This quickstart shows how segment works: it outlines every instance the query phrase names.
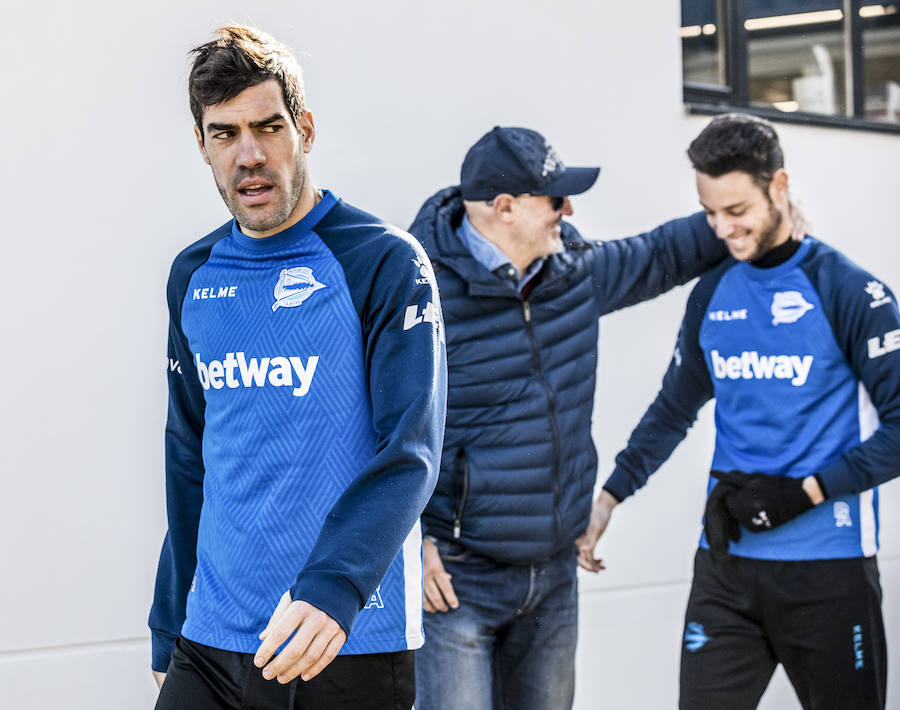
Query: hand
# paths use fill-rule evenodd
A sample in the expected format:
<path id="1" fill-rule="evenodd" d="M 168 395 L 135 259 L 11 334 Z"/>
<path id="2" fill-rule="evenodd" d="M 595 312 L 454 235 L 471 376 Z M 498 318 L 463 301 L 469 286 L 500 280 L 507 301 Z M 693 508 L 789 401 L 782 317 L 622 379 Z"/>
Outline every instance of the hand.
<path id="1" fill-rule="evenodd" d="M 284 684 L 299 676 L 305 681 L 309 681 L 325 668 L 337 655 L 346 640 L 346 634 L 337 622 L 323 611 L 303 600 L 292 601 L 290 592 L 286 592 L 282 597 L 266 627 L 259 637 L 262 643 L 256 653 L 254 664 L 259 668 L 263 668 L 263 677 L 268 680 L 276 678 L 279 683 Z M 291 640 L 274 659 L 270 659 L 277 649 L 292 635 Z"/>
<path id="2" fill-rule="evenodd" d="M 598 541 L 605 531 L 610 519 L 612 510 L 619 503 L 610 493 L 602 489 L 593 505 L 588 527 L 584 533 L 576 539 L 575 544 L 578 550 L 578 565 L 589 572 L 596 573 L 605 568 L 602 558 L 594 558 L 594 550 Z"/>
<path id="3" fill-rule="evenodd" d="M 458 608 L 459 603 L 454 590 L 450 581 L 452 576 L 445 570 L 436 545 L 430 539 L 423 539 L 424 576 L 423 597 L 423 610 L 430 613 L 443 612 Z"/>
<path id="4" fill-rule="evenodd" d="M 152 671 L 153 677 L 157 684 L 158 689 L 161 689 L 165 680 L 166 676 L 165 672 Z"/>
<path id="5" fill-rule="evenodd" d="M 798 202 L 788 195 L 788 216 L 792 224 L 791 238 L 796 241 L 802 241 L 805 235 L 811 231 L 812 225 L 806 218 Z"/>
<path id="6" fill-rule="evenodd" d="M 740 524 L 729 512 L 726 501 L 727 497 L 740 489 L 746 481 L 746 475 L 736 471 L 728 473 L 717 471 L 711 471 L 711 475 L 717 479 L 717 483 L 709 495 L 705 508 L 704 529 L 711 552 L 715 554 L 725 554 L 729 552 L 729 540 L 738 541 L 741 536 Z"/>
<path id="7" fill-rule="evenodd" d="M 720 480 L 735 480 L 735 477 L 744 477 L 743 485 L 737 490 L 727 495 L 725 501 L 729 513 L 751 532 L 755 533 L 770 530 L 783 524 L 815 506 L 813 501 L 804 489 L 804 479 L 758 473 L 750 474 L 712 472 Z"/>

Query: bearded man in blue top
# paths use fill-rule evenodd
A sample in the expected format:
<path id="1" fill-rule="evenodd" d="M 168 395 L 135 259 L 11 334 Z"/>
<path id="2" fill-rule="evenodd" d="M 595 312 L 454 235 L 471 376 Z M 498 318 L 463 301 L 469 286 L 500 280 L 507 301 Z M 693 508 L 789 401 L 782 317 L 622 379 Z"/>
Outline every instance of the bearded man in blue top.
<path id="1" fill-rule="evenodd" d="M 288 49 L 260 30 L 230 25 L 219 30 L 216 39 L 195 49 L 189 89 L 198 146 L 234 219 L 185 249 L 174 261 L 169 281 L 169 405 L 166 440 L 168 530 L 161 554 L 150 624 L 153 634 L 153 669 L 161 686 L 157 708 L 268 708 L 409 710 L 415 698 L 413 652 L 422 642 L 420 514 L 436 484 L 445 410 L 446 369 L 439 301 L 429 259 L 411 236 L 313 186 L 305 159 L 315 140 L 314 118 L 305 105 L 299 66 Z"/>
<path id="2" fill-rule="evenodd" d="M 717 116 L 692 143 L 688 153 L 696 172 L 698 194 L 711 226 L 732 256 L 700 279 L 690 295 L 673 357 L 659 393 L 632 434 L 595 503 L 588 531 L 579 540 L 579 563 L 588 570 L 600 568 L 592 553 L 615 505 L 639 489 L 679 444 L 704 403 L 715 397 L 716 440 L 705 517 L 686 615 L 681 667 L 681 710 L 727 707 L 737 710 L 756 707 L 777 665 L 782 664 L 805 710 L 884 709 L 886 693 L 886 651 L 878 567 L 878 485 L 897 476 L 900 457 L 900 313 L 893 295 L 883 283 L 813 236 L 792 242 L 783 153 L 772 125 L 748 115 Z"/>

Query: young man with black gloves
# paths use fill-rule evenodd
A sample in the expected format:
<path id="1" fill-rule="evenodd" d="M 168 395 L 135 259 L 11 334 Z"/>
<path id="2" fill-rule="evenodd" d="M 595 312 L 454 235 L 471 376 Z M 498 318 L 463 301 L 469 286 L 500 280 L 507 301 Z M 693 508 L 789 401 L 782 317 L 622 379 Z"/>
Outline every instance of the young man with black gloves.
<path id="1" fill-rule="evenodd" d="M 773 126 L 752 116 L 735 114 L 716 117 L 691 144 L 688 154 L 696 171 L 698 193 L 710 224 L 732 256 L 700 279 L 691 293 L 674 354 L 659 394 L 633 432 L 594 505 L 589 530 L 579 541 L 581 565 L 596 569 L 593 551 L 615 505 L 639 489 L 682 440 L 704 402 L 715 398 L 716 439 L 703 533 L 696 556 L 692 589 L 687 609 L 681 664 L 680 708 L 686 710 L 726 707 L 737 710 L 756 707 L 778 663 L 782 664 L 805 710 L 884 709 L 887 663 L 876 552 L 878 544 L 878 485 L 897 476 L 900 457 L 900 312 L 889 288 L 840 253 L 812 237 L 792 242 L 783 154 Z"/>
<path id="2" fill-rule="evenodd" d="M 601 243 L 584 240 L 564 218 L 574 213 L 569 197 L 589 190 L 600 169 L 566 167 L 541 135 L 525 128 L 496 127 L 473 145 L 462 164 L 461 184 L 440 191 L 424 204 L 411 228 L 433 260 L 443 303 L 447 338 L 449 384 L 446 434 L 438 486 L 424 514 L 426 645 L 417 652 L 418 710 L 488 710 L 497 706 L 524 710 L 560 710 L 572 706 L 577 622 L 576 539 L 587 527 L 597 462 L 591 431 L 600 316 L 653 297 L 700 274 L 726 255 L 702 214 L 672 221 L 644 235 Z"/>
<path id="3" fill-rule="evenodd" d="M 407 234 L 313 186 L 305 159 L 315 140 L 313 116 L 305 106 L 300 69 L 289 49 L 254 28 L 221 27 L 215 40 L 196 48 L 188 87 L 199 149 L 233 218 L 176 257 L 169 280 L 169 404 L 166 440 L 168 532 L 162 549 L 150 622 L 153 638 L 152 667 L 161 685 L 158 710 L 243 708 L 410 710 L 415 697 L 413 649 L 421 645 L 421 534 L 418 519 L 436 481 L 445 412 L 446 370 L 437 288 L 425 252 Z"/>

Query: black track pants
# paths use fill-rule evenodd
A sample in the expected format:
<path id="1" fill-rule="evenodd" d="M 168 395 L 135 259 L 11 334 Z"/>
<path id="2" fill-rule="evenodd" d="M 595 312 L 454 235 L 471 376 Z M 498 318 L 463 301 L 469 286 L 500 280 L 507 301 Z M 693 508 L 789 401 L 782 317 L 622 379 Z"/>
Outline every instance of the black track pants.
<path id="1" fill-rule="evenodd" d="M 179 636 L 155 710 L 410 710 L 415 698 L 414 652 L 410 651 L 391 653 L 339 656 L 312 680 L 305 682 L 299 678 L 284 685 L 263 678 L 260 670 L 253 665 L 254 654 L 236 653 L 208 647 Z"/>
<path id="2" fill-rule="evenodd" d="M 696 554 L 693 582 L 685 618 L 685 634 L 682 648 L 680 710 L 754 710 L 778 663 L 782 664 L 805 710 L 883 710 L 885 706 L 887 662 L 878 567 L 875 558 L 824 560 L 798 562 L 757 560 L 726 555 L 715 557 L 702 548 Z"/>

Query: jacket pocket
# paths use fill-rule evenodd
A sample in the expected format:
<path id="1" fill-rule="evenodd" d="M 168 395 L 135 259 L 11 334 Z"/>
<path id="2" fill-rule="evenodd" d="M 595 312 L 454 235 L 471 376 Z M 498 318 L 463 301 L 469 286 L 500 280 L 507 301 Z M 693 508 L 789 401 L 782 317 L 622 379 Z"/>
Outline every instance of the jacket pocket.
<path id="1" fill-rule="evenodd" d="M 469 483 L 469 468 L 464 448 L 459 448 L 456 457 L 454 465 L 456 472 L 456 479 L 457 485 L 456 496 L 457 506 L 454 514 L 453 529 L 453 535 L 454 539 L 459 539 L 461 535 L 462 522 L 468 495 Z"/>

